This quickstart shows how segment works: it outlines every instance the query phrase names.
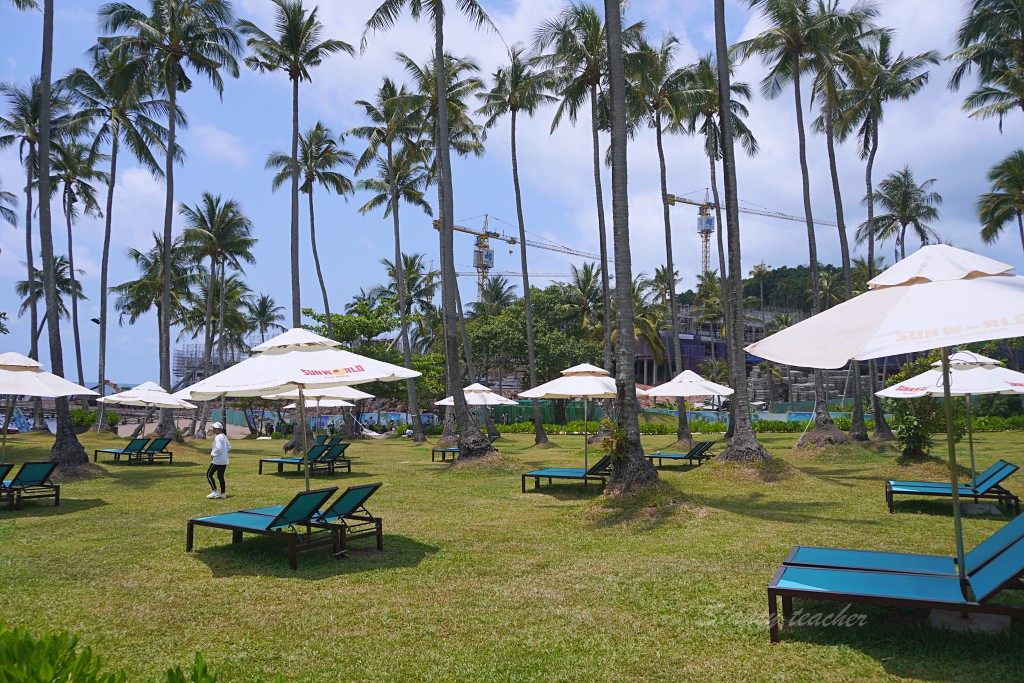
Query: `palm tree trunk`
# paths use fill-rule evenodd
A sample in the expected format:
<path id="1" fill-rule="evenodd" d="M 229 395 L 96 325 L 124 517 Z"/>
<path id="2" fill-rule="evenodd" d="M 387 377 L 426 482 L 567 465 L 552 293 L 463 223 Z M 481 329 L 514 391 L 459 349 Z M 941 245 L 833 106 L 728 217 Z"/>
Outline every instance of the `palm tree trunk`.
<path id="1" fill-rule="evenodd" d="M 299 82 L 297 78 L 292 78 L 292 128 L 291 151 L 291 171 L 292 175 L 291 192 L 291 215 L 290 220 L 291 254 L 290 258 L 292 298 L 292 328 L 301 327 L 301 317 L 299 239 L 299 179 L 298 156 L 299 122 Z"/>
<path id="2" fill-rule="evenodd" d="M 36 166 L 36 150 L 35 143 L 30 142 L 26 166 L 26 212 L 25 216 L 27 265 L 28 273 L 27 279 L 29 288 L 30 304 L 30 344 L 29 357 L 35 360 L 39 358 L 38 340 L 40 335 L 35 331 L 41 326 L 38 316 L 38 301 L 33 295 L 35 291 L 35 273 L 32 234 L 33 200 L 32 189 L 34 182 L 33 172 Z M 33 431 L 48 431 L 43 414 L 41 398 L 36 397 L 33 402 Z"/>
<path id="3" fill-rule="evenodd" d="M 523 284 L 529 379 L 531 388 L 537 386 L 535 347 L 531 291 L 529 282 L 525 226 L 518 170 L 517 143 L 517 109 L 511 109 L 511 151 L 512 171 L 519 231 L 519 241 Z M 542 444 L 550 442 L 543 427 L 541 408 L 539 399 L 533 399 L 532 403 L 535 440 L 535 444 Z"/>
<path id="4" fill-rule="evenodd" d="M 213 304 L 214 284 L 216 280 L 217 260 L 211 255 L 210 260 L 210 270 L 205 309 L 204 351 L 203 378 L 210 377 L 210 363 L 212 352 L 213 337 L 214 337 L 212 320 L 213 316 Z M 199 412 L 199 425 L 197 435 L 201 438 L 206 439 L 206 426 L 209 415 L 210 401 L 204 401 Z"/>
<path id="5" fill-rule="evenodd" d="M 745 380 L 745 357 L 742 344 L 743 320 L 741 246 L 736 170 L 730 100 L 731 90 L 725 20 L 724 0 L 714 0 L 714 8 L 720 127 L 722 134 L 721 155 L 722 153 L 728 236 L 729 276 L 727 280 L 733 301 L 729 309 L 730 320 L 727 329 L 730 339 L 728 346 L 729 366 L 736 369 L 734 376 L 741 376 L 743 380 L 735 384 L 732 405 L 738 406 L 731 420 L 734 432 L 726 448 L 718 457 L 727 461 L 743 461 L 762 460 L 770 457 L 754 433 L 747 408 L 749 404 L 747 384 Z M 723 291 L 723 300 L 730 297 Z"/>
<path id="6" fill-rule="evenodd" d="M 400 332 L 402 345 L 404 366 L 408 369 L 412 370 L 412 355 L 408 332 L 408 311 L 406 301 L 406 278 L 401 248 L 399 212 L 399 194 L 393 168 L 393 154 L 392 145 L 387 145 L 389 185 L 394 232 L 395 252 L 394 266 L 400 319 Z M 419 410 L 415 379 L 406 379 L 407 397 L 407 411 L 409 415 L 415 444 L 427 441 Z"/>
<path id="7" fill-rule="evenodd" d="M 899 254 L 900 260 L 905 259 L 905 243 L 907 227 L 907 224 L 902 224 L 900 233 L 899 242 Z"/>
<path id="8" fill-rule="evenodd" d="M 841 254 L 845 299 L 849 300 L 853 298 L 852 273 L 848 240 L 840 185 L 836 160 L 832 107 L 825 106 L 826 140 L 837 220 Z M 853 403 L 849 436 L 853 441 L 863 442 L 869 439 L 865 423 L 862 396 L 860 364 L 856 361 L 851 361 L 850 366 L 853 377 L 851 396 Z"/>
<path id="9" fill-rule="evenodd" d="M 225 317 L 225 303 L 226 259 L 222 257 L 220 261 L 220 275 L 218 325 L 218 366 L 221 372 L 225 367 L 225 344 L 226 332 L 224 323 Z M 226 411 L 226 396 L 221 396 L 221 421 L 227 424 Z"/>
<path id="10" fill-rule="evenodd" d="M 458 439 L 461 460 L 473 460 L 494 450 L 471 418 L 464 394 L 461 390 L 461 368 L 458 339 L 458 323 L 456 312 L 458 297 L 454 258 L 453 231 L 454 205 L 450 154 L 446 83 L 447 73 L 444 67 L 444 47 L 443 10 L 437 8 L 434 12 L 434 51 L 437 99 L 437 141 L 435 153 L 438 161 L 438 182 L 442 200 L 440 230 L 440 248 L 442 255 L 442 312 L 446 322 L 444 327 L 446 363 L 449 387 L 453 390 L 454 411 L 459 432 Z"/>
<path id="11" fill-rule="evenodd" d="M 456 287 L 455 292 L 458 326 L 466 367 L 466 376 L 471 383 L 477 381 L 477 376 L 473 363 L 472 350 L 470 345 L 462 303 L 460 290 Z M 456 389 L 457 393 L 461 393 L 461 383 L 462 379 L 460 375 L 460 384 Z"/>
<path id="12" fill-rule="evenodd" d="M 672 351 L 675 359 L 673 371 L 673 376 L 683 372 L 681 352 L 680 332 L 678 323 L 671 230 L 670 207 L 667 196 L 667 176 L 663 144 L 661 114 L 660 109 L 656 115 L 656 142 L 659 160 L 661 190 L 666 249 L 666 266 L 668 273 L 668 305 L 673 341 Z M 678 417 L 677 422 L 677 440 L 692 445 L 692 435 L 687 417 L 685 398 L 679 398 L 677 402 Z"/>
<path id="13" fill-rule="evenodd" d="M 119 129 L 115 121 L 111 130 L 111 160 L 105 214 L 104 239 L 102 250 L 100 279 L 99 316 L 100 323 L 99 338 L 98 377 L 99 390 L 101 395 L 105 395 L 106 382 L 105 367 L 107 318 L 108 274 L 110 247 L 112 231 L 112 220 L 114 192 L 116 182 L 117 160 L 119 141 Z M 98 403 L 98 411 L 97 432 L 105 428 L 105 403 Z"/>
<path id="14" fill-rule="evenodd" d="M 605 370 L 612 372 L 611 300 L 610 279 L 607 244 L 607 232 L 603 200 L 603 193 L 601 179 L 601 161 L 597 109 L 597 84 L 591 84 L 590 89 L 594 175 L 597 210 L 602 281 L 603 307 L 603 366 Z"/>
<path id="15" fill-rule="evenodd" d="M 874 277 L 875 255 L 874 204 L 872 172 L 878 146 L 877 117 L 872 129 L 871 141 L 865 171 L 867 218 L 866 222 L 868 238 L 867 258 L 868 262 L 868 280 Z M 876 360 L 869 360 L 869 390 L 871 394 L 872 408 L 872 414 L 874 422 L 873 439 L 880 441 L 887 441 L 896 438 L 884 417 L 884 412 L 881 400 L 876 394 L 878 387 L 877 381 L 878 377 Z"/>
<path id="16" fill-rule="evenodd" d="M 310 224 L 310 231 L 312 254 L 324 304 L 328 337 L 333 338 L 333 328 L 331 312 L 329 306 L 328 295 L 324 280 L 318 255 L 317 244 L 315 233 L 315 224 L 313 190 L 314 184 L 311 178 L 309 185 L 308 192 L 308 197 Z"/>
<path id="17" fill-rule="evenodd" d="M 611 116 L 612 202 L 616 279 L 616 320 L 618 332 L 617 361 L 615 370 L 617 423 L 621 434 L 613 455 L 613 467 L 608 489 L 617 494 L 631 494 L 646 485 L 658 480 L 658 473 L 650 462 L 645 459 L 639 431 L 635 368 L 635 337 L 633 320 L 632 275 L 629 235 L 629 222 L 626 124 L 625 79 L 622 42 L 621 5 L 619 0 L 604 0 L 608 56 Z M 596 112 L 595 94 L 592 90 L 592 113 Z M 611 311 L 605 310 L 607 320 Z"/>
<path id="18" fill-rule="evenodd" d="M 172 84 L 168 91 L 169 105 L 167 150 L 165 166 L 166 193 L 163 232 L 161 288 L 161 306 L 162 314 L 159 318 L 159 340 L 160 384 L 166 390 L 171 391 L 170 340 L 170 310 L 171 271 L 172 225 L 174 206 L 174 180 L 173 176 L 174 154 L 176 142 L 176 85 Z M 165 438 L 174 438 L 176 434 L 176 426 L 173 419 L 173 411 L 169 409 L 161 409 L 159 422 L 156 432 L 158 436 Z"/>
<path id="19" fill-rule="evenodd" d="M 52 59 L 53 47 L 54 0 L 44 0 L 43 43 L 40 77 L 39 165 L 39 223 L 43 265 L 44 289 L 47 310 L 52 311 L 58 310 L 50 203 L 50 136 Z M 89 462 L 86 452 L 77 439 L 71 421 L 68 398 L 57 398 L 55 402 L 56 424 L 56 437 L 49 459 L 65 468 L 87 467 Z M 55 314 L 47 317 L 49 337 L 51 371 L 57 375 L 64 377 L 63 357 L 59 326 L 59 316 Z"/>
<path id="20" fill-rule="evenodd" d="M 716 205 L 716 236 L 720 271 L 722 312 L 727 321 L 730 317 L 731 298 L 729 294 L 729 270 L 726 263 L 726 257 L 727 251 L 723 234 L 723 223 L 717 183 L 715 163 L 715 155 L 713 149 L 708 149 L 713 197 Z M 735 367 L 730 361 L 727 368 L 728 380 L 729 385 L 734 387 L 740 383 L 746 383 L 746 375 L 744 366 Z M 725 435 L 728 440 L 732 438 L 736 421 L 737 402 L 734 400 L 729 403 L 729 422 Z M 712 350 L 712 359 L 716 356 L 713 322 L 709 327 L 710 331 Z M 738 340 L 742 347 L 742 329 L 740 327 Z M 730 352 L 727 347 L 727 357 Z M 739 295 L 742 299 L 742 290 Z"/>
<path id="21" fill-rule="evenodd" d="M 77 367 L 78 382 L 80 386 L 85 386 L 84 374 L 82 362 L 80 333 L 78 321 L 78 310 L 77 283 L 75 273 L 73 250 L 72 220 L 71 213 L 73 206 L 69 189 L 65 186 L 65 194 L 64 209 L 66 222 L 69 272 L 69 277 L 71 289 L 71 311 L 74 343 Z M 82 402 L 83 409 L 87 404 L 83 397 Z"/>
<path id="22" fill-rule="evenodd" d="M 804 212 L 807 230 L 809 253 L 809 265 L 812 289 L 812 313 L 817 315 L 821 310 L 820 276 L 818 265 L 816 242 L 811 204 L 809 173 L 807 161 L 805 132 L 802 109 L 800 76 L 793 79 L 799 154 L 802 181 Z M 821 370 L 814 369 L 815 396 L 814 417 L 814 428 L 802 436 L 797 445 L 821 445 L 846 442 L 846 436 L 836 428 L 829 414 L 826 389 Z M 794 73 L 800 74 L 800 57 L 795 57 Z"/>

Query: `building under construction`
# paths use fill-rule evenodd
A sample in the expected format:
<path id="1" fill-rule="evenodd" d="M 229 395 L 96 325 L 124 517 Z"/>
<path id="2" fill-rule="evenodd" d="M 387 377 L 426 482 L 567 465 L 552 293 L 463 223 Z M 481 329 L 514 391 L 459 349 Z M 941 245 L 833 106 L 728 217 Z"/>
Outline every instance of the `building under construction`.
<path id="1" fill-rule="evenodd" d="M 204 344 L 195 343 L 179 346 L 173 353 L 173 373 L 178 380 L 189 378 L 187 383 L 192 384 L 231 366 L 248 357 L 250 353 L 236 348 L 226 347 L 224 351 L 224 359 L 222 364 L 215 346 L 210 355 L 208 371 L 203 372 L 206 359 Z"/>

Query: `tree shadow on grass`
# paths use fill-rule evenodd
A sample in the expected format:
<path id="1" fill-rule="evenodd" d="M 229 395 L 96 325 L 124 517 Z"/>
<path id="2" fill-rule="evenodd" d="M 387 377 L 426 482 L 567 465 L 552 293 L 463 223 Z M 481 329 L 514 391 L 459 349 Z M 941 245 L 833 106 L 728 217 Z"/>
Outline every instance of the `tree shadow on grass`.
<path id="1" fill-rule="evenodd" d="M 178 468 L 176 464 L 171 466 L 155 468 L 121 467 L 107 470 L 107 476 L 116 479 L 118 484 L 137 489 L 144 489 L 175 479 L 196 479 L 198 473 L 190 466 Z"/>
<path id="2" fill-rule="evenodd" d="M 863 519 L 843 519 L 832 513 L 835 508 L 834 504 L 818 501 L 803 501 L 783 500 L 758 492 L 752 492 L 745 494 L 711 496 L 701 493 L 692 494 L 692 499 L 695 504 L 760 519 L 789 523 L 828 522 L 828 524 L 841 523 L 868 525 L 875 525 L 879 522 Z"/>
<path id="3" fill-rule="evenodd" d="M 599 484 L 589 484 L 585 487 L 580 483 L 543 485 L 536 489 L 532 488 L 532 484 L 528 481 L 526 493 L 518 492 L 520 496 L 527 495 L 542 495 L 565 501 L 580 501 L 591 500 L 602 494 L 604 488 Z"/>
<path id="4" fill-rule="evenodd" d="M 64 497 L 64 490 L 62 489 L 61 505 L 56 507 L 52 503 L 52 499 L 24 500 L 21 509 L 9 510 L 6 504 L 0 505 L 0 519 L 13 519 L 19 517 L 55 517 L 109 505 L 104 499 L 90 499 L 68 498 Z"/>
<path id="5" fill-rule="evenodd" d="M 842 650 L 855 649 L 878 661 L 888 674 L 903 679 L 938 681 L 1018 681 L 1024 666 L 1024 624 L 1017 618 L 1009 631 L 998 634 L 970 633 L 954 633 L 930 627 L 928 610 L 852 604 L 847 607 L 846 615 L 861 614 L 866 616 L 863 626 L 802 627 L 782 630 L 782 640 L 837 648 Z M 838 613 L 846 606 L 840 603 L 796 600 L 793 607 L 812 615 L 816 613 Z"/>
<path id="6" fill-rule="evenodd" d="M 310 477 L 310 482 L 311 488 L 319 488 L 323 486 L 330 486 L 333 482 L 338 483 L 362 479 L 380 479 L 379 475 L 371 472 L 363 471 L 356 471 L 350 472 L 340 471 L 336 471 L 334 475 L 320 474 Z M 281 473 L 264 471 L 263 476 L 271 476 L 283 480 L 299 482 L 304 482 L 305 477 L 303 472 L 292 472 L 286 471 Z"/>
<path id="7" fill-rule="evenodd" d="M 862 468 L 849 468 L 843 469 L 832 467 L 810 466 L 794 466 L 806 475 L 843 487 L 853 487 L 855 481 L 868 481 L 877 482 L 880 486 L 884 485 L 884 478 L 874 475 L 868 475 L 862 474 Z"/>
<path id="8" fill-rule="evenodd" d="M 401 535 L 384 533 L 384 551 L 377 553 L 373 537 L 350 541 L 346 557 L 339 560 L 334 559 L 328 547 L 299 552 L 296 571 L 289 568 L 287 557 L 287 545 L 279 539 L 249 535 L 240 543 L 230 543 L 230 535 L 225 530 L 196 527 L 196 539 L 212 542 L 227 541 L 226 543 L 196 548 L 192 555 L 207 565 L 215 578 L 234 576 L 266 576 L 304 580 L 318 580 L 375 570 L 415 567 L 438 552 L 439 548 Z"/>

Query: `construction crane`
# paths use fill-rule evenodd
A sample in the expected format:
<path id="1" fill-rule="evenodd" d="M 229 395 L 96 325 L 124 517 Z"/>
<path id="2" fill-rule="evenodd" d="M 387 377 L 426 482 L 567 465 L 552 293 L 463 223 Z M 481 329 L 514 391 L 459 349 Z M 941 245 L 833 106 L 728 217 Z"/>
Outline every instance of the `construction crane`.
<path id="1" fill-rule="evenodd" d="M 715 228 L 715 219 L 711 211 L 720 207 L 710 201 L 706 193 L 704 202 L 684 198 L 671 194 L 666 194 L 666 199 L 671 206 L 679 203 L 692 205 L 698 207 L 698 230 L 702 243 L 702 272 L 707 273 L 710 269 L 710 240 Z M 797 222 L 805 222 L 805 217 L 792 215 L 770 210 L 739 207 L 738 212 Z M 838 227 L 837 223 L 828 221 L 816 220 L 816 224 Z"/>
<path id="2" fill-rule="evenodd" d="M 506 235 L 489 229 L 489 215 L 485 214 L 482 229 L 478 230 L 459 225 L 453 225 L 454 230 L 475 236 L 473 266 L 476 270 L 476 275 L 478 279 L 478 296 L 482 297 L 483 291 L 487 278 L 494 266 L 494 250 L 490 248 L 490 239 L 502 241 L 510 245 L 515 245 L 519 243 L 519 237 Z M 541 242 L 527 239 L 524 244 L 531 247 L 599 261 L 601 256 L 568 247 L 552 242 Z M 546 275 L 538 273 L 537 276 L 561 277 L 561 275 Z M 435 220 L 433 224 L 435 229 L 439 229 L 439 221 Z M 521 272 L 514 275 L 521 276 Z"/>

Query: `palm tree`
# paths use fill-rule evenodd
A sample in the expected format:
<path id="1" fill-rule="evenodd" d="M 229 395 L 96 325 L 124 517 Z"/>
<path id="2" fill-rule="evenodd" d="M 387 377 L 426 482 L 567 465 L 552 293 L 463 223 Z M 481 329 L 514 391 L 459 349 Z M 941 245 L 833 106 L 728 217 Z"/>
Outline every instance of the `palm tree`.
<path id="1" fill-rule="evenodd" d="M 512 305 L 518 298 L 515 293 L 515 285 L 510 283 L 505 276 L 489 276 L 484 281 L 480 289 L 480 299 L 471 305 L 471 318 L 491 316 L 500 314 L 504 309 Z"/>
<path id="2" fill-rule="evenodd" d="M 895 259 L 900 260 L 906 256 L 906 233 L 910 227 L 923 244 L 939 240 L 938 234 L 928 223 L 939 218 L 937 206 L 942 203 L 942 196 L 930 189 L 937 180 L 931 178 L 918 185 L 908 165 L 899 171 L 892 173 L 880 182 L 878 189 L 872 196 L 872 201 L 878 203 L 886 213 L 874 218 L 874 236 L 877 241 L 895 238 Z M 867 239 L 868 223 L 860 226 L 857 235 L 859 242 Z"/>
<path id="3" fill-rule="evenodd" d="M 463 392 L 456 390 L 461 384 L 461 364 L 458 348 L 458 322 L 456 316 L 457 277 L 455 273 L 453 235 L 454 203 L 449 141 L 448 72 L 446 68 L 435 69 L 436 115 L 433 128 L 435 135 L 434 153 L 436 157 L 439 192 L 441 199 L 439 206 L 440 246 L 442 269 L 442 308 L 444 319 L 445 352 L 448 384 L 454 398 L 456 420 L 459 428 L 460 457 L 471 459 L 490 452 L 489 443 L 472 421 Z M 384 31 L 393 27 L 403 9 L 407 6 L 413 18 L 418 20 L 424 11 L 432 23 L 434 35 L 434 57 L 445 62 L 444 29 L 445 3 L 441 0 L 432 0 L 425 5 L 419 0 L 384 0 L 367 22 L 363 38 L 364 45 L 369 31 Z M 493 28 L 493 23 L 477 0 L 459 0 L 455 5 L 475 26 Z"/>
<path id="4" fill-rule="evenodd" d="M 731 77 L 726 33 L 724 0 L 714 0 L 715 44 L 715 59 L 720 107 L 719 117 L 728 241 L 728 275 L 724 278 L 727 285 L 727 298 L 736 303 L 729 309 L 731 337 L 728 349 L 731 365 L 745 366 L 743 346 L 743 292 L 736 169 L 734 143 L 737 133 L 734 125 Z M 737 406 L 731 421 L 732 436 L 727 447 L 719 456 L 723 461 L 744 461 L 765 459 L 771 456 L 758 441 L 753 429 L 747 407 L 749 403 L 746 380 L 734 386 L 734 399 L 731 404 Z"/>
<path id="5" fill-rule="evenodd" d="M 995 242 L 1006 225 L 1016 219 L 1022 243 L 1024 247 L 1024 149 L 1017 149 L 990 169 L 987 175 L 992 191 L 979 196 L 976 205 L 979 219 L 982 224 L 981 237 L 988 244 Z"/>
<path id="6" fill-rule="evenodd" d="M 170 267 L 171 297 L 163 297 L 165 252 L 161 234 L 154 231 L 152 235 L 154 245 L 145 251 L 134 248 L 126 249 L 126 256 L 135 266 L 139 274 L 139 278 L 111 287 L 111 291 L 116 293 L 115 308 L 119 313 L 119 324 L 123 325 L 125 321 L 132 325 L 142 316 L 155 308 L 158 319 L 158 329 L 162 328 L 165 310 L 170 321 L 181 319 L 183 310 L 187 307 L 191 287 L 197 276 L 194 266 L 194 257 L 191 251 L 186 249 L 183 236 L 177 236 L 172 242 Z M 169 301 L 171 306 L 165 307 L 164 301 Z"/>
<path id="7" fill-rule="evenodd" d="M 329 336 L 333 336 L 333 326 L 327 291 L 318 255 L 315 228 L 313 189 L 317 184 L 338 195 L 344 196 L 355 192 L 352 180 L 336 169 L 342 166 L 355 166 L 355 156 L 340 146 L 330 128 L 318 121 L 314 126 L 306 131 L 299 140 L 299 172 L 301 179 L 300 190 L 308 196 L 311 244 L 315 267 L 323 299 Z M 294 170 L 293 157 L 278 151 L 270 153 L 264 166 L 268 169 L 279 169 L 272 182 L 272 188 L 275 192 L 283 183 L 293 176 Z"/>
<path id="8" fill-rule="evenodd" d="M 821 310 L 820 288 L 816 238 L 813 219 L 800 77 L 811 72 L 821 43 L 836 23 L 836 14 L 828 12 L 815 11 L 808 0 L 750 0 L 751 7 L 758 6 L 769 27 L 759 35 L 737 44 L 733 49 L 742 58 L 757 55 L 761 56 L 763 62 L 771 67 L 769 73 L 762 82 L 762 92 L 765 97 L 773 99 L 781 94 L 787 81 L 793 85 L 799 157 L 802 181 L 804 210 L 808 244 L 812 293 L 812 312 L 816 314 Z M 828 412 L 826 390 L 821 370 L 815 369 L 815 427 L 801 438 L 798 445 L 842 443 L 847 437 L 836 428 Z"/>
<path id="9" fill-rule="evenodd" d="M 272 296 L 265 294 L 261 294 L 256 298 L 250 301 L 248 305 L 249 321 L 249 327 L 260 334 L 261 343 L 266 342 L 266 334 L 271 331 L 284 331 L 285 329 L 280 323 L 284 320 L 283 307 L 277 305 Z"/>
<path id="10" fill-rule="evenodd" d="M 255 258 L 251 251 L 258 240 L 252 236 L 252 223 L 244 213 L 239 202 L 233 199 L 224 200 L 219 194 L 215 196 L 207 192 L 203 194 L 199 202 L 193 207 L 183 205 L 179 207 L 179 214 L 184 218 L 186 227 L 182 237 L 184 249 L 200 265 L 204 259 L 209 259 L 209 277 L 214 283 L 219 282 L 221 286 L 208 286 L 205 307 L 204 369 L 203 376 L 209 376 L 209 367 L 214 337 L 212 326 L 213 293 L 216 288 L 222 296 L 219 302 L 217 321 L 218 337 L 218 367 L 224 368 L 224 331 L 225 289 L 223 285 L 228 264 L 237 271 L 243 271 L 243 263 L 255 263 Z M 206 412 L 204 408 L 199 434 L 204 439 Z"/>
<path id="11" fill-rule="evenodd" d="M 81 283 L 74 278 L 68 258 L 62 255 L 54 256 L 53 267 L 57 293 L 56 305 L 54 309 L 47 309 L 38 327 L 32 330 L 32 335 L 37 342 L 49 315 L 50 310 L 56 310 L 58 319 L 69 320 L 71 313 L 64 299 L 70 299 L 74 308 L 76 300 L 88 298 L 84 295 Z M 45 289 L 41 271 L 36 268 L 33 279 L 18 281 L 15 285 L 15 293 L 22 298 L 22 303 L 19 309 L 19 317 L 31 309 L 31 307 L 45 301 Z M 77 274 L 85 274 L 80 269 Z"/>
<path id="12" fill-rule="evenodd" d="M 772 319 L 766 327 L 766 334 L 773 334 L 789 327 L 799 322 L 794 315 L 790 313 L 779 313 Z M 794 401 L 793 394 L 793 383 L 792 368 L 786 365 L 787 381 L 787 402 L 791 403 Z"/>
<path id="13" fill-rule="evenodd" d="M 664 327 L 666 310 L 651 301 L 651 294 L 655 292 L 652 281 L 642 272 L 634 278 L 631 288 L 631 297 L 634 315 L 633 320 L 633 341 L 644 340 L 651 351 L 656 364 L 665 363 L 667 352 L 666 347 L 660 336 L 660 332 Z M 616 303 L 613 299 L 612 311 L 613 329 L 613 343 L 618 343 L 619 337 L 617 316 L 615 315 Z"/>
<path id="14" fill-rule="evenodd" d="M 540 106 L 556 100 L 545 92 L 545 74 L 534 70 L 524 57 L 524 50 L 520 45 L 509 47 L 509 61 L 492 75 L 493 87 L 489 92 L 477 96 L 484 102 L 477 112 L 488 117 L 484 125 L 486 130 L 492 128 L 506 114 L 510 116 L 510 139 L 513 188 L 515 192 L 524 298 L 528 369 L 530 386 L 537 386 L 533 315 L 526 246 L 526 233 L 518 166 L 517 139 L 517 119 L 520 112 L 532 117 Z M 532 401 L 535 432 L 535 444 L 548 443 L 543 427 L 539 400 Z"/>
<path id="15" fill-rule="evenodd" d="M 154 118 L 168 116 L 168 101 L 155 98 L 152 75 L 146 72 L 132 73 L 127 70 L 124 58 L 116 58 L 98 44 L 93 50 L 91 72 L 76 67 L 62 80 L 75 104 L 81 107 L 80 116 L 97 124 L 93 147 L 110 144 L 110 164 L 108 175 L 104 235 L 100 269 L 98 386 L 105 387 L 108 273 L 118 155 L 122 140 L 134 157 L 157 178 L 162 177 L 163 173 L 153 153 L 153 149 L 163 149 L 167 138 L 167 129 Z M 99 403 L 97 429 L 104 427 L 105 403 Z M 185 123 L 179 112 L 179 124 Z"/>
<path id="16" fill-rule="evenodd" d="M 1003 115 L 1018 107 L 1024 110 L 1024 16 L 1019 0 L 972 0 L 968 12 L 955 37 L 958 50 L 946 58 L 959 63 L 949 78 L 949 88 L 957 91 L 966 75 L 976 69 L 980 85 L 964 102 L 964 107 L 974 117 L 984 118 L 997 117 L 1001 131 Z"/>
<path id="17" fill-rule="evenodd" d="M 601 288 L 601 268 L 597 263 L 586 262 L 580 267 L 570 264 L 570 281 L 568 285 L 568 302 L 571 307 L 572 317 L 577 318 L 580 329 L 586 333 L 594 324 L 594 319 L 599 309 L 602 295 Z"/>
<path id="18" fill-rule="evenodd" d="M 614 243 L 616 324 L 619 333 L 618 358 L 615 370 L 617 423 L 621 438 L 616 445 L 608 489 L 619 494 L 632 494 L 642 487 L 657 480 L 659 474 L 644 457 L 639 431 L 635 370 L 634 312 L 632 290 L 628 284 L 633 282 L 629 238 L 629 219 L 626 146 L 628 133 L 624 50 L 630 43 L 622 28 L 622 10 L 620 0 L 604 0 L 607 38 L 607 53 L 611 144 L 612 216 Z"/>
<path id="19" fill-rule="evenodd" d="M 603 83 L 609 68 L 606 30 L 605 23 L 596 9 L 580 2 L 574 2 L 555 18 L 544 22 L 536 29 L 533 42 L 533 51 L 539 55 L 534 60 L 548 69 L 551 76 L 550 88 L 561 98 L 552 121 L 551 132 L 555 130 L 565 115 L 574 125 L 584 104 L 589 101 L 592 138 L 594 176 L 601 264 L 603 307 L 606 312 L 611 310 L 611 272 L 608 261 L 607 235 L 601 175 L 601 156 L 599 132 L 603 94 Z M 604 324 L 604 368 L 612 371 L 611 318 L 606 314 Z M 642 38 L 644 26 L 641 22 L 624 29 L 623 38 L 625 46 L 636 46 Z"/>
<path id="20" fill-rule="evenodd" d="M 12 193 L 4 191 L 0 189 L 0 219 L 5 221 L 13 225 L 17 225 L 17 217 L 15 211 L 17 207 L 17 197 Z M 0 188 L 2 187 L 2 181 L 0 181 Z"/>
<path id="21" fill-rule="evenodd" d="M 759 287 L 759 298 L 762 311 L 765 303 L 764 294 L 764 280 L 772 273 L 772 268 L 762 261 L 752 267 L 749 273 L 749 277 L 757 283 Z"/>
<path id="22" fill-rule="evenodd" d="M 342 51 L 351 55 L 355 52 L 351 45 L 339 40 L 321 40 L 323 26 L 319 19 L 317 6 L 307 13 L 300 0 L 273 0 L 275 6 L 275 35 L 268 34 L 251 22 L 243 20 L 238 23 L 238 30 L 248 38 L 246 42 L 253 54 L 245 58 L 245 65 L 259 73 L 285 71 L 292 84 L 292 121 L 291 152 L 287 158 L 291 160 L 291 274 L 292 296 L 292 327 L 301 326 L 301 311 L 299 265 L 299 190 L 300 180 L 299 157 L 299 82 L 311 80 L 310 69 L 320 65 L 331 55 Z"/>
<path id="23" fill-rule="evenodd" d="M 164 174 L 166 190 L 162 241 L 164 267 L 160 270 L 164 279 L 161 288 L 161 310 L 170 311 L 172 291 L 172 225 L 174 209 L 174 163 L 178 157 L 176 142 L 178 119 L 177 95 L 191 88 L 190 70 L 208 79 L 220 95 L 223 91 L 222 70 L 234 77 L 238 76 L 237 56 L 242 52 L 241 43 L 233 28 L 234 14 L 229 0 L 149 0 L 149 15 L 125 3 L 110 3 L 99 8 L 99 19 L 104 30 L 115 33 L 125 31 L 122 35 L 98 39 L 100 45 L 111 51 L 117 60 L 124 60 L 126 73 L 154 73 L 157 85 L 168 97 L 168 119 Z M 170 316 L 161 316 L 159 337 L 160 383 L 166 390 L 171 390 Z M 176 431 L 171 410 L 162 408 L 157 432 L 160 436 L 175 437 Z"/>

